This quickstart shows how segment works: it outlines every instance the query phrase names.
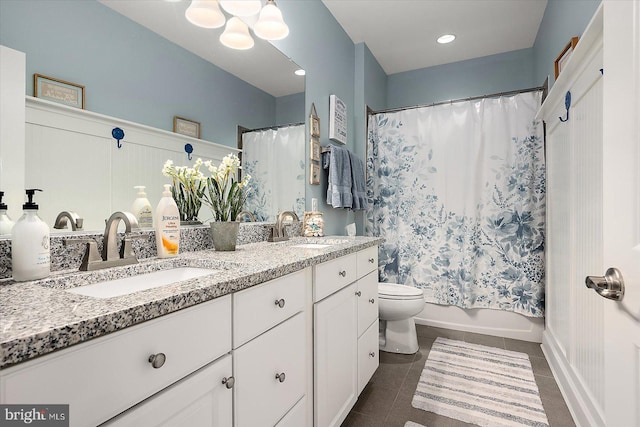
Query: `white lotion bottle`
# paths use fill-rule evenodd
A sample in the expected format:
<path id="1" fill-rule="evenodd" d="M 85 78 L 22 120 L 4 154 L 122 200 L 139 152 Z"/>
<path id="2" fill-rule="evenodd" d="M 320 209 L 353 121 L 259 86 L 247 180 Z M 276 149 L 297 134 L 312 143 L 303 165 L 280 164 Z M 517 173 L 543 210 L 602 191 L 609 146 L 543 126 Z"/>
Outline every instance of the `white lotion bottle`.
<path id="1" fill-rule="evenodd" d="M 12 253 L 12 265 L 13 279 L 18 282 L 44 278 L 50 276 L 50 234 L 48 225 L 38 217 L 38 205 L 32 201 L 35 191 L 43 191 L 38 189 L 29 189 L 25 191 L 29 201 L 23 205 L 24 214 L 20 218 L 13 227 L 11 235 Z"/>
<path id="2" fill-rule="evenodd" d="M 164 184 L 165 189 L 162 197 L 156 209 L 155 224 L 155 229 L 158 257 L 165 258 L 177 256 L 179 251 L 180 231 L 180 217 L 178 208 L 171 194 L 171 184 Z"/>
<path id="3" fill-rule="evenodd" d="M 11 219 L 7 214 L 7 210 L 8 208 L 6 204 L 2 203 L 2 199 L 4 195 L 4 192 L 0 191 L 0 235 L 5 235 L 10 234 L 13 227 L 14 223 Z"/>
<path id="4" fill-rule="evenodd" d="M 150 203 L 145 192 L 145 186 L 135 186 L 134 188 L 138 190 L 137 196 L 132 206 L 132 213 L 137 218 L 138 224 L 140 228 L 149 228 L 153 227 L 153 211 Z"/>

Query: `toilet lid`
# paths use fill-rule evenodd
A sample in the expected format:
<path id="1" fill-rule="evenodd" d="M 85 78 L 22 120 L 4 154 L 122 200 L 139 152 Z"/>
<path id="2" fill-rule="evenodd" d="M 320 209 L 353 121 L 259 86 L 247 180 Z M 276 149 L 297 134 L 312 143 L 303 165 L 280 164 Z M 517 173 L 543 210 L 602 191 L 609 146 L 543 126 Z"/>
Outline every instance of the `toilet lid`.
<path id="1" fill-rule="evenodd" d="M 382 297 L 405 299 L 413 299 L 418 298 L 423 296 L 423 290 L 412 286 L 396 284 L 392 283 L 388 283 L 378 282 L 378 292 L 381 298 Z"/>

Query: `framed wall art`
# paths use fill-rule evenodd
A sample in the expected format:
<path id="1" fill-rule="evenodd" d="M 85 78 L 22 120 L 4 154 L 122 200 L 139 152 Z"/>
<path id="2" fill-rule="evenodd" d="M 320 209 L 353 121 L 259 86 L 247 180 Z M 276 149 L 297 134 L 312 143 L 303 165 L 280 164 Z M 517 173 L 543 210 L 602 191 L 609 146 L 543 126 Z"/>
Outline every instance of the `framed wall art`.
<path id="1" fill-rule="evenodd" d="M 319 138 L 320 136 L 320 122 L 314 103 L 312 103 L 310 116 L 309 120 L 310 120 L 309 124 L 310 132 L 312 138 Z"/>
<path id="2" fill-rule="evenodd" d="M 311 164 L 310 167 L 310 184 L 313 185 L 319 185 L 320 183 L 320 166 L 317 164 Z"/>
<path id="3" fill-rule="evenodd" d="M 569 42 L 563 49 L 554 62 L 554 70 L 555 78 L 556 80 L 569 59 L 573 52 L 578 42 L 579 38 L 574 36 Z"/>
<path id="4" fill-rule="evenodd" d="M 347 140 L 347 111 L 346 104 L 335 95 L 330 95 L 329 127 L 329 138 L 339 143 L 346 144 Z"/>
<path id="5" fill-rule="evenodd" d="M 35 73 L 34 76 L 34 97 L 35 97 L 83 109 L 85 108 L 85 86 L 73 83 L 59 79 Z"/>
<path id="6" fill-rule="evenodd" d="M 310 160 L 315 161 L 320 161 L 321 153 L 321 148 L 320 143 L 318 138 L 312 137 L 311 136 L 310 143 Z"/>
<path id="7" fill-rule="evenodd" d="M 178 116 L 174 116 L 173 127 L 173 131 L 176 133 L 188 136 L 195 138 L 200 139 L 201 135 L 201 124 L 198 122 Z"/>

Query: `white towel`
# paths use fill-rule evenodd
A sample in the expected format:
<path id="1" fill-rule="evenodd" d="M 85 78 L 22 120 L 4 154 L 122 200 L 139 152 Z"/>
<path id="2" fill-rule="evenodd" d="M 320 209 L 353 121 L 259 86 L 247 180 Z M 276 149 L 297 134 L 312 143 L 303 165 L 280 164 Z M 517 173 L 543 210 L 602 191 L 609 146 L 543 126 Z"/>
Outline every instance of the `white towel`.
<path id="1" fill-rule="evenodd" d="M 335 208 L 351 208 L 353 204 L 352 187 L 352 177 L 350 156 L 348 150 L 335 146 L 331 146 L 331 150 L 324 159 L 324 168 L 329 170 L 327 194 L 327 203 Z"/>
<path id="2" fill-rule="evenodd" d="M 367 208 L 366 187 L 366 181 L 363 161 L 352 153 L 350 153 L 352 180 L 352 197 L 353 199 L 352 210 L 363 210 Z"/>

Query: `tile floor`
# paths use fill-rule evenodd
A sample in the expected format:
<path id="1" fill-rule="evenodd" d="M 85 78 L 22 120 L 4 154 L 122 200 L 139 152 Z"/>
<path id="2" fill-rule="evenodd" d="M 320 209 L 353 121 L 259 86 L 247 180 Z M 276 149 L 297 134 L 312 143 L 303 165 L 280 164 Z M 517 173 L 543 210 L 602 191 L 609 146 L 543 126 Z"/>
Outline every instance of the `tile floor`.
<path id="1" fill-rule="evenodd" d="M 406 421 L 412 421 L 430 427 L 448 427 L 471 426 L 470 424 L 412 407 L 411 402 L 422 370 L 433 342 L 438 336 L 526 353 L 529 355 L 542 402 L 551 427 L 575 427 L 574 423 L 541 349 L 539 344 L 491 336 L 417 325 L 417 331 L 420 350 L 414 355 L 404 355 L 380 352 L 380 367 L 363 391 L 355 405 L 341 427 L 403 427 Z"/>

